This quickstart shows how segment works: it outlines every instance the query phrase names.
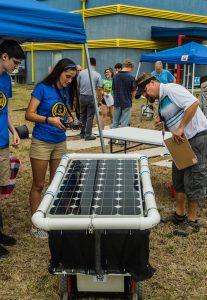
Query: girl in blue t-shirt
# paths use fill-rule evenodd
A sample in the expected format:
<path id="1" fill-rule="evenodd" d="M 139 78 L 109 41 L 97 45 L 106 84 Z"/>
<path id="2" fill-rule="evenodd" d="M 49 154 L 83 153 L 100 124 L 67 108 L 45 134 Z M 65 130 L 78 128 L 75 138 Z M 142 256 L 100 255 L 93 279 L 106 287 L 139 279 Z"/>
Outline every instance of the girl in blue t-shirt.
<path id="1" fill-rule="evenodd" d="M 33 181 L 30 196 L 31 213 L 34 214 L 40 204 L 42 191 L 45 183 L 46 172 L 49 164 L 50 176 L 50 183 L 54 176 L 56 169 L 60 162 L 62 155 L 66 153 L 66 129 L 62 122 L 66 121 L 66 116 L 67 112 L 66 105 L 69 106 L 73 101 L 75 94 L 77 94 L 76 81 L 74 78 L 76 77 L 76 64 L 71 60 L 66 58 L 61 60 L 56 64 L 51 73 L 36 86 L 32 93 L 30 102 L 25 115 L 25 119 L 36 123 L 33 130 L 30 151 L 30 158 L 33 176 Z M 31 234 L 40 238 L 47 238 L 47 233 L 39 229 L 32 227 Z"/>

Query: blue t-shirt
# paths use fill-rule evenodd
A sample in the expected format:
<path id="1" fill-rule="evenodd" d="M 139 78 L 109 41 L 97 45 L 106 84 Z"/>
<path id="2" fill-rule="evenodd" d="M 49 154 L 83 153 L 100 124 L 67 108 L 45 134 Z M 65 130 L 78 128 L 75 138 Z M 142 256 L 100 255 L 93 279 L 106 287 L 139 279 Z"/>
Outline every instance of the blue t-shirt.
<path id="1" fill-rule="evenodd" d="M 151 74 L 162 83 L 166 84 L 167 83 L 172 83 L 175 79 L 175 78 L 168 70 L 164 69 L 163 69 L 161 73 L 159 74 L 155 71 L 154 70 Z"/>
<path id="2" fill-rule="evenodd" d="M 5 72 L 3 72 L 0 76 L 0 147 L 1 149 L 5 148 L 9 146 L 9 140 L 8 121 L 8 98 L 12 97 L 11 77 Z"/>
<path id="3" fill-rule="evenodd" d="M 54 86 L 50 86 L 43 83 L 39 83 L 35 88 L 32 93 L 33 96 L 40 101 L 40 103 L 37 109 L 37 114 L 42 116 L 49 117 L 60 117 L 66 121 L 66 115 L 67 111 L 63 101 L 58 94 Z M 62 142 L 66 140 L 66 135 L 65 130 L 62 130 L 51 124 L 48 124 L 36 122 L 33 131 L 32 136 L 35 138 L 48 143 L 54 144 Z M 69 88 L 66 88 L 66 102 L 67 106 L 70 103 Z M 64 98 L 64 90 L 60 88 L 60 93 Z"/>

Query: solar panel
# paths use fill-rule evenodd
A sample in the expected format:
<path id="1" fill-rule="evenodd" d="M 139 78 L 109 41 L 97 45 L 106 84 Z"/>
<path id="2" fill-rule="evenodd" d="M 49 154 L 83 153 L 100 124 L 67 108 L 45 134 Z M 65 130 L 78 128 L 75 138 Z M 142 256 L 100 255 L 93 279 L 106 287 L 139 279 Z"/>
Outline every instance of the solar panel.
<path id="1" fill-rule="evenodd" d="M 143 215 L 141 188 L 140 187 L 139 169 L 137 159 L 131 159 L 127 160 L 121 159 L 103 159 L 99 160 L 85 159 L 75 159 L 70 161 L 57 192 L 56 193 L 53 201 L 49 208 L 47 215 L 51 217 L 64 216 L 68 216 L 109 215 L 117 216 L 124 215 Z"/>

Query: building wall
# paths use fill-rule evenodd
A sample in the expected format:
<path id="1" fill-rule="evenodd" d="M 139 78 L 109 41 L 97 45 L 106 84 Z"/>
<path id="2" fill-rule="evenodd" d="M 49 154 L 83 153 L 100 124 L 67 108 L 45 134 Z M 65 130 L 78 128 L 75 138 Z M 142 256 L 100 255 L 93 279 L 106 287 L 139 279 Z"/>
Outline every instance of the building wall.
<path id="1" fill-rule="evenodd" d="M 151 40 L 151 26 L 155 26 L 175 28 L 190 27 L 203 27 L 207 28 L 207 25 L 203 24 L 186 22 L 154 18 L 121 14 L 115 14 L 113 15 L 108 15 L 98 16 L 86 19 L 86 27 L 87 39 L 90 40 L 102 39 L 119 38 L 135 39 L 144 40 Z"/>
<path id="2" fill-rule="evenodd" d="M 165 10 L 169 10 L 178 12 L 191 13 L 203 15 L 207 15 L 207 0 L 156 0 L 158 1 L 152 0 L 97 0 L 86 0 L 86 8 L 92 8 L 109 5 L 120 4 L 136 6 L 152 8 Z M 82 9 L 82 4 L 81 0 L 44 0 L 44 3 L 67 11 L 78 10 Z"/>
<path id="3" fill-rule="evenodd" d="M 189 27 L 207 27 L 207 25 L 198 23 L 171 20 L 159 18 L 136 16 L 132 14 L 107 14 L 109 15 L 104 15 L 89 17 L 86 18 L 86 32 L 88 40 L 114 39 L 123 39 L 142 40 L 151 41 L 151 26 L 156 26 L 176 28 Z M 120 4 L 144 7 L 193 14 L 207 15 L 207 0 L 181 0 L 177 1 L 167 0 L 121 0 L 117 1 L 113 0 L 86 0 L 86 8 L 95 8 L 101 6 Z M 141 53 L 147 54 L 154 50 L 142 49 L 131 49 L 127 48 L 117 48 L 89 49 L 90 55 L 96 57 L 97 61 L 97 71 L 103 75 L 104 68 L 108 66 L 114 66 L 115 63 L 123 61 L 124 58 L 132 58 L 135 62 L 135 75 Z M 37 82 L 43 78 L 48 72 L 48 68 L 53 64 L 53 51 L 34 51 L 35 63 L 35 82 Z M 44 3 L 68 11 L 81 10 L 82 6 L 81 0 L 40 0 Z M 58 50 L 62 55 L 63 58 L 68 57 L 74 60 L 77 64 L 81 64 L 82 59 L 81 50 L 62 50 Z M 27 81 L 28 83 L 32 82 L 31 75 L 31 56 L 28 52 L 27 59 Z M 207 66 L 196 67 L 196 76 L 204 76 L 207 72 Z M 143 63 L 140 71 L 153 71 L 153 64 Z"/>
<path id="4" fill-rule="evenodd" d="M 59 51 L 36 51 L 34 52 L 35 70 L 35 79 L 34 77 L 35 83 L 36 83 L 46 77 L 50 69 L 53 65 L 53 53 L 57 52 L 62 54 L 62 58 L 69 58 L 75 62 L 76 64 L 80 64 L 81 62 L 81 51 L 79 50 L 71 50 L 69 51 L 61 50 Z M 32 79 L 31 74 L 32 74 L 31 69 L 31 53 L 27 51 L 26 61 L 27 61 L 26 65 L 27 67 L 26 78 L 26 82 L 28 83 L 32 83 Z"/>

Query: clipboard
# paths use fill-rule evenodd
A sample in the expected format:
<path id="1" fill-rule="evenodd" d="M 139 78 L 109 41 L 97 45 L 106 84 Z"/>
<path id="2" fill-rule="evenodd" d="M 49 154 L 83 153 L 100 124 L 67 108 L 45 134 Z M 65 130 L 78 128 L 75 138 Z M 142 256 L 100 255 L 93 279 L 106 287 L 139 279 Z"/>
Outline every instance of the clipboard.
<path id="1" fill-rule="evenodd" d="M 169 152 L 170 153 L 175 164 L 178 169 L 181 170 L 194 165 L 198 163 L 197 157 L 196 156 L 192 149 L 192 148 L 189 142 L 185 136 L 184 137 L 184 142 L 180 142 L 179 144 L 175 142 L 174 142 L 172 137 L 165 140 L 164 141 L 165 144 Z"/>

